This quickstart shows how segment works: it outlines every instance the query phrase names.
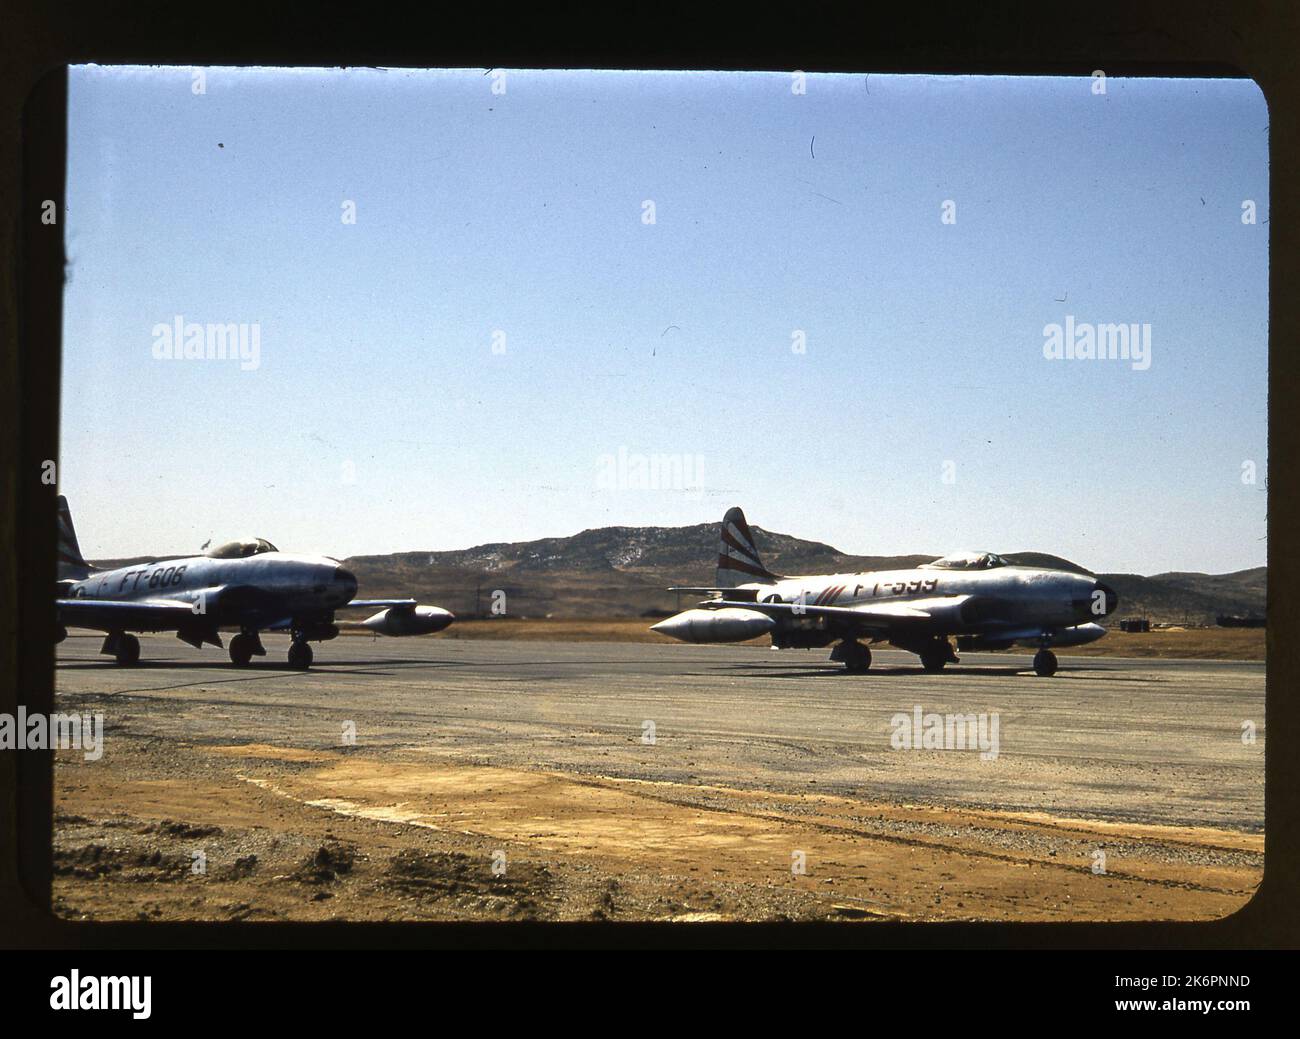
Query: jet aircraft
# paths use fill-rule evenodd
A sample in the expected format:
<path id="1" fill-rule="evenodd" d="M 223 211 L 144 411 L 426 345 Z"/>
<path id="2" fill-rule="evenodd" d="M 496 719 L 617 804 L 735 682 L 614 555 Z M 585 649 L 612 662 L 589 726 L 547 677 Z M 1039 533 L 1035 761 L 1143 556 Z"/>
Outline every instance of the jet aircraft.
<path id="1" fill-rule="evenodd" d="M 239 627 L 227 647 L 231 661 L 240 667 L 267 653 L 260 640 L 260 631 L 286 631 L 290 634 L 289 665 L 307 669 L 314 656 L 309 642 L 335 639 L 342 625 L 358 625 L 376 633 L 391 636 L 423 635 L 443 630 L 455 620 L 453 614 L 441 608 L 416 604 L 414 599 L 356 599 L 357 578 L 334 558 L 284 553 L 262 538 L 225 542 L 199 556 L 167 558 L 104 571 L 91 566 L 81 555 L 66 498 L 58 497 L 59 544 L 57 597 L 58 641 L 65 639 L 68 627 L 89 628 L 107 633 L 100 652 L 112 655 L 120 665 L 133 665 L 139 660 L 140 642 L 131 632 L 175 631 L 180 639 L 198 649 L 207 644 L 222 647 L 219 627 Z M 334 612 L 347 609 L 375 610 L 372 616 L 360 622 L 336 622 Z"/>
<path id="2" fill-rule="evenodd" d="M 768 634 L 776 648 L 820 648 L 836 643 L 830 658 L 854 672 L 866 671 L 872 661 L 869 643 L 883 641 L 918 655 L 925 671 L 941 671 L 947 663 L 958 661 L 949 637 L 955 635 L 959 650 L 1004 650 L 1015 644 L 1037 647 L 1032 666 L 1039 676 L 1053 676 L 1059 664 L 1052 648 L 1085 644 L 1103 637 L 1107 630 L 1096 622 L 1117 609 L 1118 595 L 1095 577 L 1077 572 L 1017 565 L 989 552 L 957 552 L 913 569 L 797 577 L 782 577 L 764 567 L 742 509 L 732 507 L 723 519 L 715 586 L 671 589 L 712 596 L 695 607 L 653 625 L 652 630 L 688 642 L 738 642 Z"/>

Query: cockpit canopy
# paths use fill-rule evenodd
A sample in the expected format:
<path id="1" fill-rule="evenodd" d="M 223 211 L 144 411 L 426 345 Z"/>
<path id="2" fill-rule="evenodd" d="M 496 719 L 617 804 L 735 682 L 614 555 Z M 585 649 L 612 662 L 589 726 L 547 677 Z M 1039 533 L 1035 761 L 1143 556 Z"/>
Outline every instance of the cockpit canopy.
<path id="1" fill-rule="evenodd" d="M 923 564 L 922 568 L 929 568 L 951 570 L 985 570 L 1009 565 L 1007 561 L 997 554 L 985 552 L 971 552 L 965 551 L 955 553 L 942 557 L 927 564 Z"/>
<path id="2" fill-rule="evenodd" d="M 207 557 L 218 559 L 230 559 L 245 558 L 268 552 L 279 552 L 277 548 L 267 540 L 260 538 L 231 541 L 211 549 L 206 552 Z"/>

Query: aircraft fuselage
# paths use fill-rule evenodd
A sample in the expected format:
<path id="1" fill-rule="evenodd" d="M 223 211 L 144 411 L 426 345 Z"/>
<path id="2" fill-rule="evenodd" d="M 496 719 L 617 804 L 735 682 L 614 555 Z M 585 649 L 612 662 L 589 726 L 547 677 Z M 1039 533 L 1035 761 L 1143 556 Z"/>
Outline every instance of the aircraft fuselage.
<path id="1" fill-rule="evenodd" d="M 357 579 L 334 559 L 278 552 L 265 552 L 248 558 L 218 559 L 203 555 L 141 563 L 93 574 L 68 586 L 66 598 L 136 603 L 162 599 L 190 603 L 196 617 L 205 617 L 213 624 L 241 623 L 259 626 L 294 617 L 323 618 L 350 602 L 357 592 Z"/>
<path id="2" fill-rule="evenodd" d="M 917 624 L 918 629 L 953 635 L 982 634 L 1033 624 L 1059 628 L 1099 620 L 1107 611 L 1104 586 L 1100 593 L 1094 577 L 1068 571 L 1012 566 L 983 571 L 950 571 L 924 567 L 910 569 L 783 578 L 771 584 L 753 583 L 739 586 L 728 598 L 752 592 L 758 602 L 775 601 L 801 605 L 849 608 L 874 603 L 906 603 L 912 600 L 931 602 L 937 598 L 968 596 L 972 597 L 960 606 L 946 612 L 941 605 L 932 609 L 934 624 Z"/>

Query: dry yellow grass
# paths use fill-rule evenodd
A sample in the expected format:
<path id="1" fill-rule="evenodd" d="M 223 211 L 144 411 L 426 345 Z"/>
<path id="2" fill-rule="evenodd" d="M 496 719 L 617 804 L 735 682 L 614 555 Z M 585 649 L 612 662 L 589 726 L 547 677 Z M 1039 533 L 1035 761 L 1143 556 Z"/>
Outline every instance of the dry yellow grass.
<path id="1" fill-rule="evenodd" d="M 1265 660 L 1266 630 L 1261 628 L 1214 628 L 1162 629 L 1147 633 L 1129 634 L 1113 630 L 1104 638 L 1093 644 L 1062 650 L 1061 654 L 1080 655 L 1187 658 L 1235 660 Z"/>
<path id="2" fill-rule="evenodd" d="M 1164 629 L 1142 634 L 1129 634 L 1113 630 L 1103 639 L 1093 644 L 1058 650 L 1059 655 L 1249 660 L 1265 660 L 1265 629 L 1211 628 Z M 452 638 L 590 642 L 666 643 L 675 641 L 648 630 L 655 620 L 646 618 L 532 619 L 499 618 L 488 620 L 459 620 L 439 637 Z M 759 646 L 768 643 L 765 637 L 751 641 Z"/>

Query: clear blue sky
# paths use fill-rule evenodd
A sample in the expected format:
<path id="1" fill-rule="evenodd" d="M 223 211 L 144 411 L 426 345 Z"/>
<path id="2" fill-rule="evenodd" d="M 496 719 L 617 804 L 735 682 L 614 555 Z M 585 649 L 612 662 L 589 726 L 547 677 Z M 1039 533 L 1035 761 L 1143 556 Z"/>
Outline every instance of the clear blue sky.
<path id="1" fill-rule="evenodd" d="M 336 555 L 447 548 L 575 533 L 590 526 L 710 523 L 740 503 L 753 523 L 863 553 L 1043 549 L 1100 570 L 1236 570 L 1265 562 L 1269 112 L 1252 82 L 1111 79 L 1099 97 L 1088 80 L 811 75 L 801 96 L 785 74 L 507 72 L 502 95 L 482 69 L 450 72 L 207 70 L 206 93 L 195 95 L 191 70 L 83 68 L 71 76 L 61 489 L 69 496 L 84 551 L 91 557 L 194 550 L 210 536 L 264 535 L 282 548 Z M 1151 323 L 1152 365 L 1044 359 L 1044 326 L 1069 316 L 1087 323 Z M 259 323 L 261 364 L 155 360 L 153 327 L 179 316 L 200 323 Z M 700 489 L 607 487 L 601 458 L 619 453 L 699 457 Z M 1244 199 L 1258 204 L 1258 224 L 1241 223 Z M 1259 468 L 1255 486 L 1240 480 L 1244 460 Z M 956 224 L 940 221 L 943 201 L 956 202 Z M 341 221 L 344 200 L 356 202 L 356 224 Z M 492 353 L 493 331 L 506 332 L 505 353 Z"/>

